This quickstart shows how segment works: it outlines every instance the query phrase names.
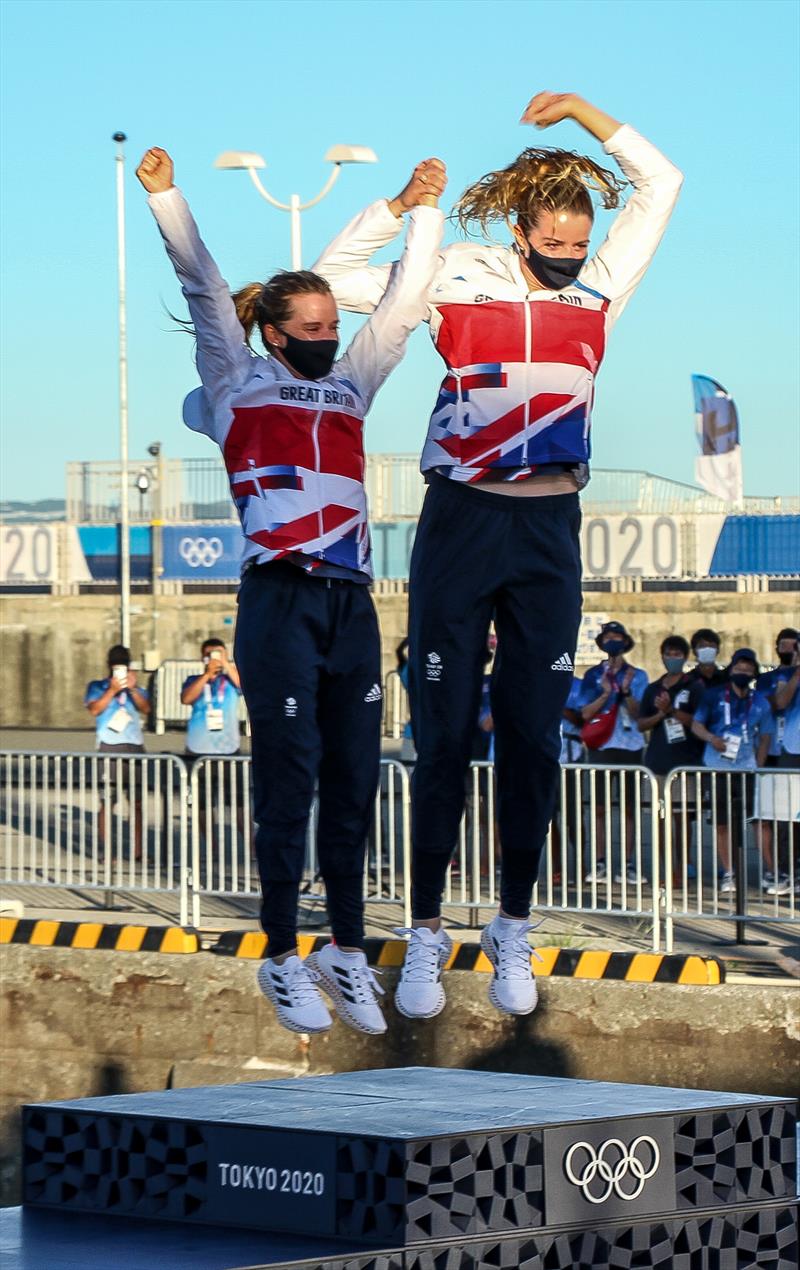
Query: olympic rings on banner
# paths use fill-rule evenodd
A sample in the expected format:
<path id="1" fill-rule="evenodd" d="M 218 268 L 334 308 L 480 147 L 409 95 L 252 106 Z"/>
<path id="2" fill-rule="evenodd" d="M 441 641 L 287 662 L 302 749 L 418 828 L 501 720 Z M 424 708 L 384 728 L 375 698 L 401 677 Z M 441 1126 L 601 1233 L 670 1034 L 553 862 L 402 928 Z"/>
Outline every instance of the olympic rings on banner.
<path id="1" fill-rule="evenodd" d="M 564 1170 L 569 1181 L 580 1189 L 588 1203 L 599 1204 L 607 1200 L 613 1192 L 623 1201 L 632 1201 L 642 1193 L 646 1181 L 656 1173 L 661 1159 L 659 1147 L 652 1137 L 643 1135 L 636 1138 L 627 1148 L 620 1139 L 607 1139 L 599 1149 L 584 1141 L 574 1143 L 569 1149 L 564 1160 Z M 573 1165 L 575 1155 L 580 1151 L 585 1152 L 587 1159 L 582 1171 L 576 1174 Z M 642 1146 L 652 1157 L 648 1168 L 638 1157 L 637 1153 Z M 596 1178 L 600 1179 L 602 1194 L 592 1193 L 592 1184 Z M 620 1158 L 614 1163 L 610 1163 L 606 1156 L 617 1152 Z M 631 1189 L 625 1189 L 623 1183 L 630 1178 L 634 1183 Z"/>
<path id="2" fill-rule="evenodd" d="M 180 539 L 178 549 L 180 555 L 190 568 L 196 569 L 200 567 L 211 568 L 223 555 L 223 545 L 219 537 L 214 536 L 209 538 L 201 536 L 194 538 L 186 536 Z"/>

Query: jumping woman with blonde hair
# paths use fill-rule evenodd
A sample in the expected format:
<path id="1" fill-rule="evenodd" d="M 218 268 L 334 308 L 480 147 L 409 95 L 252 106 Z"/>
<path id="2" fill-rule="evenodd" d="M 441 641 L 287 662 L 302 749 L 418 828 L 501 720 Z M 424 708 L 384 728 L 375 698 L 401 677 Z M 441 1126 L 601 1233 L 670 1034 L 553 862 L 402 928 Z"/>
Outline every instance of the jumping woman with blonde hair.
<path id="1" fill-rule="evenodd" d="M 469 187 L 455 209 L 464 230 L 511 229 L 513 247 L 467 242 L 448 247 L 428 295 L 431 333 L 448 369 L 430 422 L 421 465 L 428 487 L 411 561 L 409 630 L 411 719 L 418 756 L 413 789 L 413 920 L 396 1006 L 409 1017 L 432 1017 L 445 1005 L 440 973 L 452 947 L 439 918 L 445 874 L 458 838 L 489 623 L 494 618 L 499 645 L 491 684 L 502 866 L 500 910 L 482 935 L 482 945 L 494 967 L 489 999 L 508 1014 L 529 1014 L 538 1002 L 528 939 L 531 894 L 558 791 L 560 721 L 571 683 L 581 607 L 580 514 L 578 492 L 588 481 L 590 415 L 597 371 L 611 330 L 649 266 L 677 199 L 683 177 L 645 138 L 575 95 L 545 92 L 531 99 L 522 121 L 543 128 L 571 117 L 603 145 L 633 189 L 597 254 L 588 256 L 595 197 L 608 209 L 618 208 L 626 181 L 588 157 L 557 149 L 527 149 L 507 168 L 489 173 Z M 346 230 L 316 264 L 343 308 L 368 313 L 380 300 L 391 276 L 390 267 L 368 267 L 369 254 L 397 231 L 378 209 L 358 241 Z"/>
<path id="2" fill-rule="evenodd" d="M 376 393 L 403 355 L 410 332 L 425 317 L 427 292 L 438 261 L 443 217 L 435 205 L 446 181 L 439 160 L 424 161 L 396 200 L 380 202 L 381 213 L 399 230 L 403 211 L 412 212 L 404 254 L 375 312 L 338 358 L 338 311 L 328 283 L 309 271 L 285 272 L 231 294 L 199 235 L 187 203 L 173 183 L 173 163 L 164 149 L 149 149 L 137 171 L 183 289 L 197 341 L 197 364 L 202 386 L 187 397 L 183 415 L 188 426 L 213 438 L 222 452 L 245 537 L 234 655 L 251 723 L 256 850 L 262 891 L 261 922 L 268 936 L 268 956 L 259 970 L 259 984 L 285 1027 L 298 1032 L 321 1032 L 332 1024 L 318 986 L 321 982 L 343 1021 L 362 1032 L 381 1033 L 386 1027 L 376 994 L 380 990 L 363 952 L 363 880 L 365 843 L 379 777 L 381 698 L 380 636 L 369 588 L 372 574 L 364 474 L 363 422 Z M 311 803 L 317 781 L 319 797 L 317 848 L 334 940 L 304 963 L 297 954 L 297 907 Z M 257 355 L 249 344 L 258 333 L 267 356 Z"/>

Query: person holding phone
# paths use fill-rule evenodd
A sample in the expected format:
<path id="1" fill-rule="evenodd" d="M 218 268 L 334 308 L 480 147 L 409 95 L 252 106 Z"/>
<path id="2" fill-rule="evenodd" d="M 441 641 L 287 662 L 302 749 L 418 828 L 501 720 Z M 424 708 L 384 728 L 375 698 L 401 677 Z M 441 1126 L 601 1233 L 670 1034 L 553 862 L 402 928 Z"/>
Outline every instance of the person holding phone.
<path id="1" fill-rule="evenodd" d="M 683 176 L 647 139 L 575 93 L 540 92 L 528 103 L 521 121 L 542 129 L 573 119 L 619 164 L 624 180 L 590 156 L 554 148 L 527 148 L 506 167 L 487 173 L 471 184 L 457 204 L 456 215 L 466 233 L 477 229 L 483 240 L 447 246 L 428 294 L 430 330 L 446 368 L 420 461 L 428 488 L 415 539 L 409 578 L 410 699 L 418 758 L 413 785 L 413 926 L 395 1005 L 411 1017 L 432 1017 L 445 1006 L 440 974 L 452 947 L 440 920 L 445 875 L 457 842 L 481 686 L 485 638 L 493 618 L 500 646 L 491 688 L 502 860 L 501 907 L 482 935 L 482 945 L 493 966 L 489 1000 L 504 1013 L 528 1015 L 538 1002 L 528 938 L 532 892 L 558 791 L 561 718 L 570 687 L 580 621 L 581 589 L 579 490 L 588 482 L 591 412 L 598 373 L 612 329 L 649 268 L 678 197 Z M 332 243 L 314 267 L 329 280 L 342 307 L 370 313 L 389 285 L 393 267 L 369 265 L 372 253 L 398 231 L 378 209 L 357 238 L 347 232 Z M 596 254 L 589 254 L 595 194 L 606 209 L 617 208 L 627 180 L 634 190 Z M 496 243 L 496 227 L 510 230 L 512 246 Z"/>
<path id="2" fill-rule="evenodd" d="M 144 754 L 142 719 L 150 714 L 151 706 L 148 693 L 139 687 L 136 673 L 130 669 L 130 649 L 116 644 L 107 653 L 108 674 L 105 678 L 91 681 L 87 686 L 84 703 L 95 722 L 97 748 L 101 753 L 118 756 Z M 136 860 L 142 859 L 142 769 L 137 767 L 132 777 L 130 762 L 111 763 L 106 770 L 98 817 L 98 831 L 101 849 L 106 850 L 107 808 L 121 789 L 128 796 L 132 804 L 131 816 Z"/>
<path id="3" fill-rule="evenodd" d="M 398 229 L 406 212 L 411 214 L 404 252 L 381 303 L 340 356 L 338 310 L 328 282 L 311 271 L 281 272 L 264 282 L 252 282 L 232 295 L 201 238 L 186 201 L 174 184 L 173 160 L 162 148 L 151 148 L 137 171 L 188 304 L 202 386 L 187 398 L 183 416 L 190 427 L 211 437 L 222 451 L 245 540 L 234 653 L 251 724 L 256 849 L 262 893 L 261 921 L 268 938 L 268 955 L 258 972 L 258 982 L 286 1029 L 307 1034 L 327 1030 L 333 1021 L 317 985 L 322 984 L 343 1022 L 364 1033 L 381 1033 L 387 1028 L 377 997 L 383 993 L 364 953 L 363 886 L 365 845 L 379 779 L 382 692 L 379 629 L 369 587 L 373 577 L 365 485 L 364 424 L 378 389 L 403 357 L 410 333 L 425 316 L 428 292 L 438 260 L 443 218 L 436 204 L 446 182 L 444 164 L 434 158 L 419 164 L 397 199 L 381 201 L 382 211 Z M 297 949 L 297 907 L 315 785 L 319 796 L 317 850 L 334 940 L 304 962 Z M 258 337 L 264 353 L 252 348 Z"/>

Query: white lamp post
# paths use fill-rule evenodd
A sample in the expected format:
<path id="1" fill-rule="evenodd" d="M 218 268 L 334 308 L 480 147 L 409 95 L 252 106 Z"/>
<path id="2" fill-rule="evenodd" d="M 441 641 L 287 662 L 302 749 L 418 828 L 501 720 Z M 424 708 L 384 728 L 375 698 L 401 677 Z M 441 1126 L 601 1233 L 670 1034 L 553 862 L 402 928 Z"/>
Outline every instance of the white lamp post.
<path id="1" fill-rule="evenodd" d="M 127 135 L 117 131 L 112 138 L 116 145 L 117 254 L 118 274 L 118 331 L 120 458 L 120 549 L 119 553 L 120 583 L 120 621 L 121 643 L 130 648 L 130 565 L 128 471 L 128 415 L 126 285 L 124 173 L 124 145 Z"/>
<path id="2" fill-rule="evenodd" d="M 274 206 L 291 214 L 291 250 L 292 270 L 302 269 L 301 228 L 300 214 L 321 201 L 331 189 L 339 176 L 341 165 L 353 163 L 377 163 L 377 157 L 372 149 L 362 146 L 335 145 L 328 150 L 324 160 L 333 164 L 333 168 L 319 195 L 302 204 L 299 194 L 292 194 L 288 204 L 278 201 L 267 191 L 257 173 L 257 169 L 265 169 L 266 163 L 262 156 L 254 152 L 236 151 L 226 151 L 219 155 L 213 164 L 216 168 L 226 170 L 247 170 L 259 194 Z"/>

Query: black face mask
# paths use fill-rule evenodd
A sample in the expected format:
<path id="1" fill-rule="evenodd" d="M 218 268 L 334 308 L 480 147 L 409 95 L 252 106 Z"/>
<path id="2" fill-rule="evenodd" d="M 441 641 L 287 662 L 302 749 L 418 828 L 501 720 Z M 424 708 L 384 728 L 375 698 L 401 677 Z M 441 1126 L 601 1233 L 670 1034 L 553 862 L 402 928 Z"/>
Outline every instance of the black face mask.
<path id="1" fill-rule="evenodd" d="M 743 672 L 737 672 L 730 675 L 730 681 L 735 687 L 741 690 L 748 689 L 753 676 Z"/>
<path id="2" fill-rule="evenodd" d="M 622 639 L 612 640 L 610 639 L 603 642 L 603 650 L 611 658 L 618 656 L 624 652 L 626 642 Z"/>
<path id="3" fill-rule="evenodd" d="M 548 288 L 554 290 L 561 290 L 568 286 L 579 274 L 586 262 L 586 256 L 578 259 L 552 257 L 541 254 L 528 242 L 529 253 L 526 259 L 527 265 L 538 281 Z"/>
<path id="4" fill-rule="evenodd" d="M 333 367 L 338 349 L 338 340 L 300 340 L 284 331 L 282 332 L 288 341 L 286 346 L 279 351 L 293 369 L 304 378 L 311 380 L 320 380 L 329 375 Z"/>
<path id="5" fill-rule="evenodd" d="M 795 655 L 793 652 L 779 652 L 779 659 L 781 666 L 791 666 Z"/>

